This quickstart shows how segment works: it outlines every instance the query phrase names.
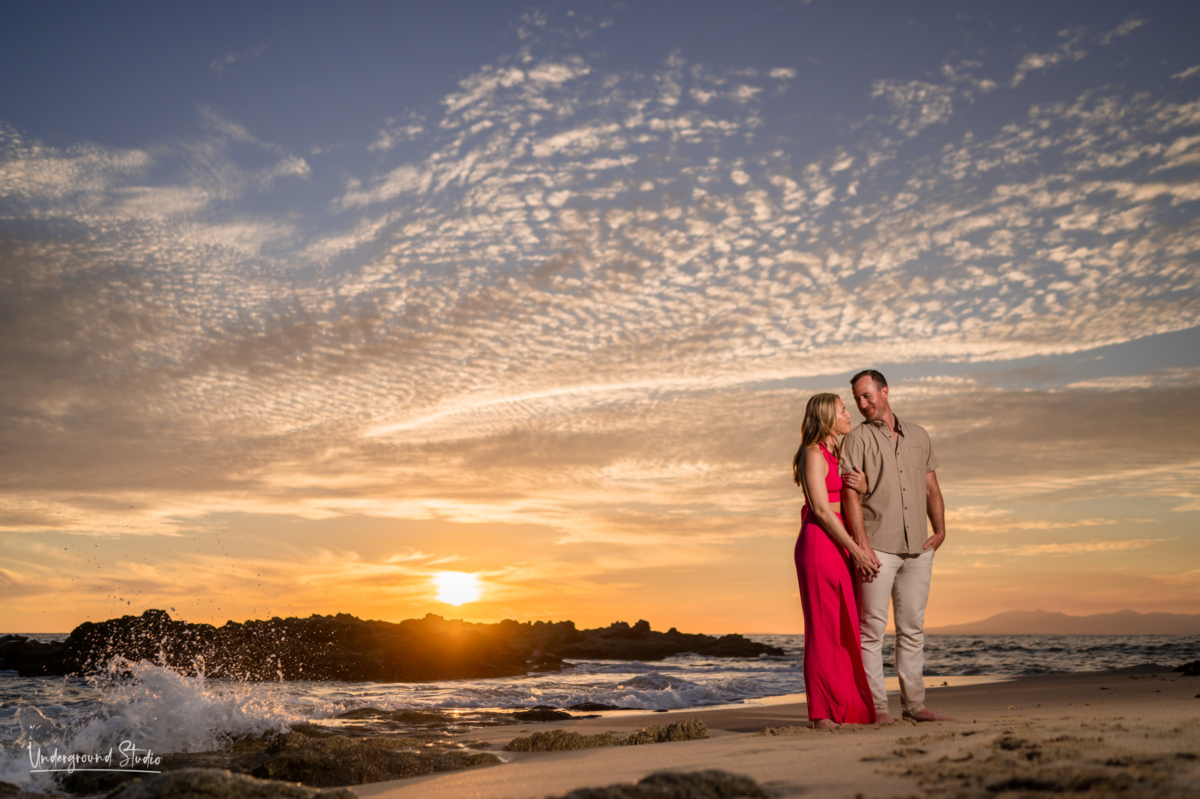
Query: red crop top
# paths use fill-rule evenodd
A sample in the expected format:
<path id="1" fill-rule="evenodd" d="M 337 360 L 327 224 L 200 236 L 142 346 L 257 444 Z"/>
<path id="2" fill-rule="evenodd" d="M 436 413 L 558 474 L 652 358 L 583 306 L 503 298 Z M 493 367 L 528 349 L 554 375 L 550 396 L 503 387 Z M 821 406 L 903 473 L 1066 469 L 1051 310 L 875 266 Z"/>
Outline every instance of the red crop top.
<path id="1" fill-rule="evenodd" d="M 843 485 L 843 481 L 840 475 L 839 463 L 837 459 L 827 448 L 824 443 L 820 443 L 819 446 L 826 459 L 829 466 L 828 472 L 825 480 L 829 503 L 840 503 L 840 492 Z"/>

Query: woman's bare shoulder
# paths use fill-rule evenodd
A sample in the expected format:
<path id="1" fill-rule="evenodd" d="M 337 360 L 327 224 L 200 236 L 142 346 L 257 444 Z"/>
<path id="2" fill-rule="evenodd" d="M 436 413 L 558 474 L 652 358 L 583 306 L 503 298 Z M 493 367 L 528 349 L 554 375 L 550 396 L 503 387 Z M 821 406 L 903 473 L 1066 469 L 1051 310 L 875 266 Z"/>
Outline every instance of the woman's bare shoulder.
<path id="1" fill-rule="evenodd" d="M 804 454 L 805 464 L 810 465 L 817 463 L 827 466 L 827 461 L 818 445 L 811 445 L 805 448 Z"/>

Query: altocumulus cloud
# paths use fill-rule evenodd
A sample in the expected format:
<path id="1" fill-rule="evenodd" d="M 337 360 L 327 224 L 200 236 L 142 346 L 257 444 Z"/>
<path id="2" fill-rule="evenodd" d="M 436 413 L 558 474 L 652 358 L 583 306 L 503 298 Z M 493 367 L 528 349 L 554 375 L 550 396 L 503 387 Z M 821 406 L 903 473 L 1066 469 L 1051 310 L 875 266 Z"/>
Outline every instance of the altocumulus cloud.
<path id="1" fill-rule="evenodd" d="M 205 133 L 192 141 L 121 151 L 88 145 L 59 150 L 4 128 L 0 163 L 3 287 L 0 345 L 6 529 L 161 533 L 218 508 L 331 519 L 342 514 L 544 524 L 563 541 L 663 548 L 678 535 L 713 558 L 728 542 L 787 528 L 796 500 L 785 484 L 799 400 L 771 382 L 844 372 L 866 362 L 1012 359 L 1083 351 L 1198 325 L 1200 98 L 1188 72 L 1158 93 L 1105 86 L 1023 104 L 1021 113 L 977 133 L 952 124 L 963 110 L 1030 87 L 1042 73 L 1080 59 L 1110 57 L 1143 26 L 1135 19 L 1108 33 L 1066 32 L 1058 48 L 1001 65 L 1008 81 L 984 79 L 980 62 L 950 61 L 934 76 L 880 75 L 863 92 L 875 107 L 840 145 L 804 161 L 765 127 L 798 71 L 792 65 L 720 70 L 673 53 L 655 71 L 615 70 L 603 60 L 539 47 L 546 20 L 530 16 L 521 51 L 475 70 L 436 108 L 393 116 L 363 139 L 378 168 L 348 177 L 312 212 L 289 207 L 286 188 L 313 176 L 310 163 L 204 107 Z M 1118 425 L 1085 431 L 1071 425 L 1071 397 L 1085 392 L 1096 413 L 1116 420 L 1170 398 L 1190 408 L 1193 376 L 1176 374 L 1060 392 L 1010 392 L 966 380 L 910 386 L 909 409 L 933 423 L 962 492 L 979 498 L 1024 490 L 1018 464 L 1031 453 L 1058 460 L 1072 479 L 1038 489 L 1073 496 L 1112 491 L 1112 474 L 1128 475 L 1121 489 L 1187 497 L 1200 467 L 1177 431 L 1158 442 L 1167 480 L 1138 458 L 1145 440 Z M 1084 441 L 1116 455 L 1110 463 L 1062 442 Z M 369 579 L 393 573 L 375 564 L 344 567 Z M 1004 526 L 983 498 L 978 524 Z M 983 467 L 969 457 L 983 446 L 995 455 Z M 243 56 L 212 62 L 222 72 Z"/>

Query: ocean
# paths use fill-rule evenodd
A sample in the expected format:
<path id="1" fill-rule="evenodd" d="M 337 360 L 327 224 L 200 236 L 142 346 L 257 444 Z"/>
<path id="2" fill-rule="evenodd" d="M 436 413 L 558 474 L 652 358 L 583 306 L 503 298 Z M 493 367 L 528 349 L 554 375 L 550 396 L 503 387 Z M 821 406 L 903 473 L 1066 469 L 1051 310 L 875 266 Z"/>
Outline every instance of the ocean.
<path id="1" fill-rule="evenodd" d="M 0 780 L 45 791 L 53 788 L 47 775 L 29 773 L 29 743 L 48 750 L 96 752 L 132 739 L 160 754 L 220 750 L 237 737 L 285 730 L 302 723 L 348 728 L 365 735 L 388 735 L 433 726 L 447 733 L 464 732 L 474 727 L 519 723 L 512 711 L 543 706 L 562 708 L 591 703 L 648 711 L 686 709 L 755 701 L 803 692 L 803 635 L 754 635 L 746 637 L 783 648 L 785 656 L 747 659 L 719 659 L 685 655 L 651 663 L 620 661 L 571 661 L 575 667 L 560 673 L 537 673 L 525 677 L 409 683 L 282 682 L 251 683 L 190 677 L 152 663 L 122 664 L 111 673 L 85 678 L 26 678 L 0 671 Z M 929 636 L 926 641 L 926 677 L 988 676 L 995 677 L 1106 670 L 1152 662 L 1171 667 L 1200 659 L 1200 636 L 955 636 Z M 892 636 L 885 643 L 885 663 L 892 663 Z M 63 640 L 66 635 L 38 635 L 38 640 Z"/>

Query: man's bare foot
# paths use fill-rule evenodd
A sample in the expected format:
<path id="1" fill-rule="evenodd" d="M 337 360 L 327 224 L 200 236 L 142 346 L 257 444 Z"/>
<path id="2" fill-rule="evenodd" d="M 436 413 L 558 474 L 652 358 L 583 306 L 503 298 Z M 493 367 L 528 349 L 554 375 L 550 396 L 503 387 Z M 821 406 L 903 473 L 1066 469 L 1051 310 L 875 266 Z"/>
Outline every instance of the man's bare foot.
<path id="1" fill-rule="evenodd" d="M 813 721 L 813 727 L 815 730 L 826 731 L 833 730 L 843 725 L 836 723 L 829 719 L 818 719 Z"/>
<path id="2" fill-rule="evenodd" d="M 893 723 L 895 719 L 885 712 L 876 712 L 876 723 L 881 724 Z"/>
<path id="3" fill-rule="evenodd" d="M 933 712 L 926 707 L 916 713 L 904 713 L 904 718 L 920 722 L 949 721 L 949 717 L 940 715 Z"/>

